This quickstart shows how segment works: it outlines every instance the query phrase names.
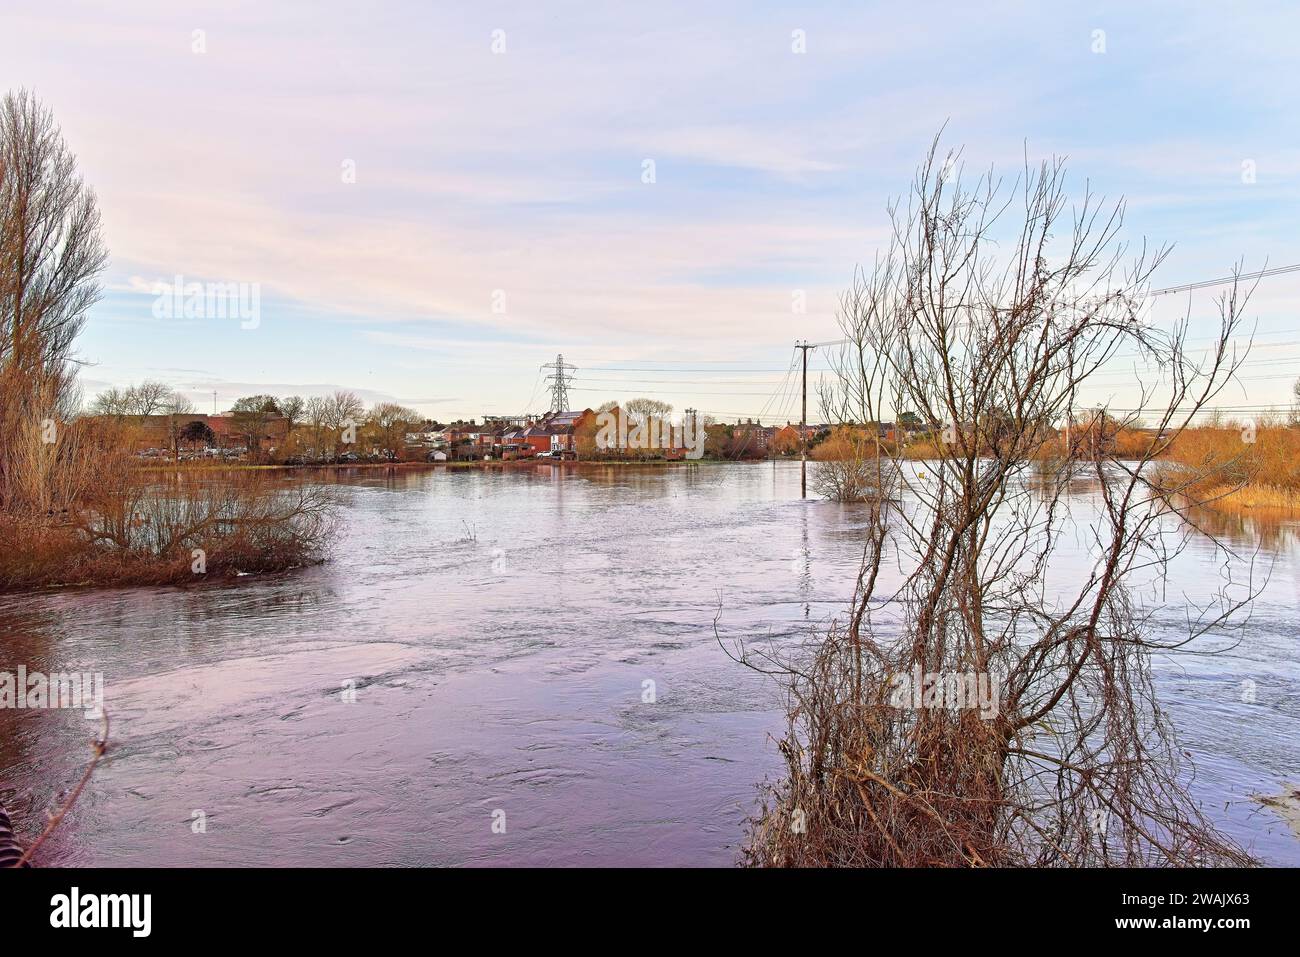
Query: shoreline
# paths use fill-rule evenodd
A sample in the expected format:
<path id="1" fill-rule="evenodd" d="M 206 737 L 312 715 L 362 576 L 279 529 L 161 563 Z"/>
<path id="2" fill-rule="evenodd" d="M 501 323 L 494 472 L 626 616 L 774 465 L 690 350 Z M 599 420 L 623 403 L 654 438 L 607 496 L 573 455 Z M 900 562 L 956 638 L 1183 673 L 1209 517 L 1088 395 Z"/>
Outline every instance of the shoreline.
<path id="1" fill-rule="evenodd" d="M 681 466 L 744 464 L 766 464 L 786 459 L 731 459 L 707 458 L 696 460 L 671 460 L 659 459 L 637 460 L 620 459 L 602 460 L 545 459 L 527 458 L 512 460 L 479 460 L 436 462 L 369 462 L 293 465 L 268 463 L 202 464 L 140 465 L 139 470 L 147 472 L 192 472 L 279 471 L 287 472 L 396 469 L 411 470 L 507 468 L 546 465 L 570 467 L 610 467 Z"/>

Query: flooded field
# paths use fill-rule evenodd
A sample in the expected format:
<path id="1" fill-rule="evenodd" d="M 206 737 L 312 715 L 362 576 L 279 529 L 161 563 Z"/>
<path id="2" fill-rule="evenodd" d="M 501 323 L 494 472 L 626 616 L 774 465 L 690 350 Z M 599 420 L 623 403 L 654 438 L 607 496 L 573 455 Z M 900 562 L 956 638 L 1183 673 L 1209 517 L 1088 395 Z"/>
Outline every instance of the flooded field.
<path id="1" fill-rule="evenodd" d="M 781 687 L 727 658 L 715 637 L 764 641 L 791 646 L 846 607 L 861 551 L 859 507 L 799 499 L 798 463 L 640 467 L 549 465 L 493 471 L 362 471 L 336 479 L 346 506 L 344 531 L 329 565 L 287 575 L 190 588 L 58 592 L 0 598 L 0 670 L 103 672 L 112 748 L 71 816 L 45 847 L 49 863 L 106 865 L 726 865 L 735 862 L 759 781 L 779 771 L 773 736 L 783 731 Z M 1238 572 L 1253 560 L 1262 592 L 1243 631 L 1158 662 L 1160 698 L 1199 770 L 1193 788 L 1215 820 L 1269 863 L 1300 864 L 1300 844 L 1277 813 L 1252 801 L 1300 779 L 1300 540 L 1297 525 L 1221 518 L 1213 531 L 1237 547 Z M 71 711 L 0 711 L 0 794 L 26 835 L 84 767 L 97 724 Z M 1198 536 L 1176 562 L 1156 625 L 1177 634 L 1188 602 L 1202 601 L 1218 586 L 1225 557 Z M 1081 536 L 1062 560 L 1061 575 L 1089 561 Z M 1081 482 L 1074 496 L 1084 515 L 1095 490 Z"/>

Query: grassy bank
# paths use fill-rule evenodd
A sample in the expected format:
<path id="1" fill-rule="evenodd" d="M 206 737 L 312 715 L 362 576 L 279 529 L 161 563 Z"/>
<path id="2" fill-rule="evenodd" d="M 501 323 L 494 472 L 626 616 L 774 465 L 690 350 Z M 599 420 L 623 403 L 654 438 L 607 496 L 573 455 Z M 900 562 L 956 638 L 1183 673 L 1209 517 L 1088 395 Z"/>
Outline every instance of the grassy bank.
<path id="1" fill-rule="evenodd" d="M 1164 488 L 1183 490 L 1209 506 L 1224 511 L 1267 510 L 1280 513 L 1300 513 L 1300 429 L 1277 425 L 1266 425 L 1253 428 L 1245 426 L 1209 426 L 1186 429 L 1174 439 L 1160 459 L 1159 480 Z"/>
<path id="2" fill-rule="evenodd" d="M 768 459 L 751 459 L 737 460 L 707 457 L 698 460 L 632 459 L 590 459 L 568 460 L 528 458 L 504 461 L 500 459 L 435 462 L 417 461 L 378 463 L 310 464 L 297 465 L 275 464 L 196 462 L 139 465 L 139 471 L 164 474 L 171 473 L 277 472 L 282 473 L 317 472 L 349 472 L 361 470 L 395 470 L 411 471 L 447 469 L 453 470 L 526 467 L 542 465 L 562 465 L 568 467 L 614 466 L 619 467 L 670 466 L 710 464 L 723 464 L 739 461 L 762 463 L 772 461 Z"/>
<path id="3" fill-rule="evenodd" d="M 335 524 L 337 505 L 328 490 L 316 484 L 279 482 L 264 474 L 238 474 L 211 481 L 211 473 L 196 472 L 146 480 L 133 469 L 107 469 L 86 493 L 66 505 L 41 512 L 32 510 L 0 512 L 0 591 L 86 585 L 108 586 L 186 584 L 296 568 L 324 561 Z"/>
<path id="4" fill-rule="evenodd" d="M 1241 487 L 1224 486 L 1210 489 L 1204 494 L 1207 500 L 1204 504 L 1222 511 L 1242 511 L 1253 510 L 1300 513 L 1300 490 L 1263 485 L 1249 485 Z"/>

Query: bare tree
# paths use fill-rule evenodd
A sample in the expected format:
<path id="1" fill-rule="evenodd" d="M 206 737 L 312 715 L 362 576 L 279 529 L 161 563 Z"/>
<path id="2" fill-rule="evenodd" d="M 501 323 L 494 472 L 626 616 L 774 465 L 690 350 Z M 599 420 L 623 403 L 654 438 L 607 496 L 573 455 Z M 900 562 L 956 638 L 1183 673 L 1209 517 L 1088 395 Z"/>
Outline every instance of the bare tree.
<path id="1" fill-rule="evenodd" d="M 163 414 L 174 416 L 195 414 L 195 406 L 190 399 L 179 392 L 172 392 L 165 402 L 163 409 Z"/>
<path id="2" fill-rule="evenodd" d="M 168 384 L 155 380 L 145 380 L 137 385 L 130 385 L 124 388 L 113 387 L 99 393 L 92 402 L 90 408 L 91 413 L 118 418 L 132 418 L 141 419 L 153 415 L 191 412 L 193 408 L 192 403 L 173 390 Z"/>
<path id="3" fill-rule="evenodd" d="M 273 396 L 262 394 L 239 398 L 231 407 L 235 428 L 244 440 L 249 453 L 255 455 L 260 453 L 262 440 L 266 438 L 270 421 L 281 414 L 277 401 Z"/>
<path id="4" fill-rule="evenodd" d="M 890 494 L 891 488 L 877 485 L 877 479 L 882 475 L 875 460 L 878 443 L 861 427 L 842 425 L 833 430 L 830 436 L 815 449 L 812 483 L 815 492 L 830 500 L 842 502 L 876 501 Z M 887 478 L 891 470 L 884 470 Z"/>
<path id="5" fill-rule="evenodd" d="M 279 407 L 281 412 L 288 421 L 288 427 L 290 434 L 295 427 L 303 421 L 306 404 L 300 396 L 295 395 L 283 398 L 279 402 Z"/>
<path id="6" fill-rule="evenodd" d="M 326 424 L 335 433 L 336 453 L 338 444 L 347 442 L 348 430 L 360 425 L 364 412 L 364 404 L 356 394 L 348 390 L 337 390 L 326 401 Z"/>
<path id="7" fill-rule="evenodd" d="M 49 509 L 51 489 L 60 484 L 50 475 L 67 451 L 62 444 L 69 430 L 60 427 L 70 414 L 76 391 L 71 363 L 73 342 L 84 324 L 87 310 L 100 296 L 99 275 L 107 261 L 95 196 L 77 173 L 75 161 L 50 113 L 24 90 L 0 99 L 0 510 Z"/>
<path id="8" fill-rule="evenodd" d="M 100 290 L 96 278 L 108 261 L 100 233 L 100 217 L 94 194 L 76 172 L 75 158 L 66 145 L 52 115 L 27 92 L 8 93 L 0 103 L 0 353 L 0 363 L 6 370 L 42 374 L 66 361 L 90 306 L 99 298 Z"/>
<path id="9" fill-rule="evenodd" d="M 168 433 L 173 456 L 179 459 L 179 449 L 181 438 L 181 432 L 184 427 L 183 417 L 189 416 L 194 413 L 194 405 L 188 398 L 179 392 L 173 391 L 165 399 L 162 408 L 162 413 L 168 416 Z"/>
<path id="10" fill-rule="evenodd" d="M 912 410 L 942 434 L 936 459 L 914 464 L 876 438 L 876 485 L 900 490 L 898 503 L 882 497 L 871 510 L 852 607 L 802 655 L 780 659 L 740 646 L 740 660 L 786 676 L 791 697 L 785 779 L 767 792 L 746 853 L 751 863 L 785 865 L 1184 865 L 1249 860 L 1211 825 L 1185 789 L 1187 765 L 1154 695 L 1150 658 L 1222 629 L 1252 596 L 1235 582 L 1190 612 L 1186 632 L 1171 639 L 1156 634 L 1147 600 L 1190 535 L 1187 500 L 1153 484 L 1151 461 L 1229 381 L 1239 363 L 1230 346 L 1247 300 L 1235 287 L 1221 299 L 1219 335 L 1203 361 L 1187 354 L 1185 320 L 1162 332 L 1142 318 L 1148 279 L 1165 253 L 1140 251 L 1130 263 L 1120 236 L 1123 204 L 1105 208 L 1086 192 L 1067 210 L 1063 165 L 1055 161 L 1027 168 L 1009 192 L 989 173 L 967 187 L 957 153 L 940 154 L 937 139 L 914 182 L 907 207 L 891 206 L 892 244 L 844 295 L 841 320 L 848 345 L 837 359 L 838 382 L 822 395 L 829 418 L 870 423 Z M 1093 372 L 1128 353 L 1143 369 L 1140 410 L 1115 420 L 1121 425 L 1145 414 L 1161 437 L 1135 462 L 1061 433 Z M 1090 568 L 1071 578 L 1051 571 L 1061 535 L 1078 531 L 1090 541 Z M 1097 487 L 1096 511 L 1084 511 L 1067 496 L 1068 483 L 1086 475 Z"/>
<path id="11" fill-rule="evenodd" d="M 145 380 L 139 384 L 128 389 L 130 414 L 142 418 L 154 415 L 167 414 L 169 408 L 177 399 L 176 393 L 168 384 L 155 380 Z"/>
<path id="12" fill-rule="evenodd" d="M 111 387 L 98 393 L 92 401 L 88 410 L 91 414 L 119 418 L 123 418 L 131 414 L 132 400 L 129 389 Z"/>
<path id="13" fill-rule="evenodd" d="M 663 401 L 647 398 L 635 398 L 627 401 L 622 408 L 634 422 L 644 422 L 654 417 L 662 418 L 672 413 L 673 405 Z"/>
<path id="14" fill-rule="evenodd" d="M 310 427 L 312 439 L 312 455 L 318 457 L 323 455 L 325 434 L 330 420 L 330 411 L 328 399 L 318 396 L 313 396 L 306 400 L 304 412 L 305 420 Z"/>
<path id="15" fill-rule="evenodd" d="M 396 403 L 386 402 L 376 404 L 368 416 L 368 421 L 385 451 L 397 456 L 404 445 L 406 432 L 409 424 L 420 421 L 420 415 L 412 409 Z"/>

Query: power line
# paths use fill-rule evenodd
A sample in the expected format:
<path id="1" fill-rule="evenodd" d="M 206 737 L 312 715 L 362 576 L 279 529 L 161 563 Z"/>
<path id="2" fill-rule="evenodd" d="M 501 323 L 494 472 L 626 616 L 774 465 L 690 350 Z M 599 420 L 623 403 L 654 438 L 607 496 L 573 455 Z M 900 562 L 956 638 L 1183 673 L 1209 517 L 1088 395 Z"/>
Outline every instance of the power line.
<path id="1" fill-rule="evenodd" d="M 609 359 L 603 358 L 589 360 L 595 363 L 613 363 L 634 361 L 639 362 L 643 361 L 661 364 L 694 363 L 727 364 L 747 363 L 757 360 L 749 359 L 735 359 L 721 360 L 693 358 L 689 359 Z"/>
<path id="2" fill-rule="evenodd" d="M 761 385 L 766 384 L 782 384 L 786 380 L 768 379 L 747 379 L 743 380 L 713 379 L 694 379 L 680 380 L 658 379 L 608 379 L 583 376 L 580 380 L 585 383 L 593 382 L 622 384 L 627 383 L 682 384 L 708 384 L 712 385 L 727 384 Z M 819 373 L 828 373 L 832 371 L 828 369 L 812 370 Z"/>
<path id="3" fill-rule="evenodd" d="M 542 369 L 539 368 L 533 389 L 524 407 L 526 416 L 528 410 L 531 410 L 533 406 L 533 401 L 536 396 L 538 389 L 542 380 Z"/>
<path id="4" fill-rule="evenodd" d="M 621 374 L 644 373 L 667 375 L 725 373 L 735 375 L 758 375 L 785 371 L 785 375 L 773 393 L 736 391 L 698 392 L 692 389 L 662 390 L 636 390 L 648 395 L 676 395 L 686 392 L 692 395 L 717 396 L 770 396 L 759 415 L 746 417 L 761 419 L 779 396 L 779 408 L 784 409 L 790 400 L 787 392 L 794 364 L 784 370 L 777 368 L 704 368 L 702 364 L 733 366 L 753 360 L 664 359 L 651 361 L 655 365 L 619 366 L 602 365 L 589 367 L 589 371 Z M 552 395 L 552 408 L 561 411 L 568 407 L 568 391 L 607 392 L 613 387 L 637 384 L 670 384 L 678 386 L 739 384 L 744 385 L 761 385 L 775 380 L 745 379 L 619 379 L 584 378 L 584 382 L 610 384 L 594 388 L 571 385 L 571 372 L 578 371 L 557 355 L 557 361 L 541 367 L 555 371 L 547 377 Z M 1300 272 L 1300 263 L 1235 276 L 1223 277 L 1149 290 L 1147 296 L 1158 296 L 1224 285 L 1243 280 L 1255 280 Z M 852 340 L 840 339 L 814 343 L 805 342 L 795 348 L 802 348 L 805 361 L 809 349 L 850 344 Z M 1300 361 L 1284 357 L 1273 359 L 1245 360 L 1252 367 L 1284 364 Z M 1292 378 L 1289 374 L 1238 377 L 1241 381 L 1261 381 Z M 1095 374 L 1104 377 L 1131 376 L 1128 370 L 1104 370 Z M 1269 330 L 1258 335 L 1293 335 L 1300 329 Z M 1263 343 L 1262 347 L 1273 348 L 1300 345 L 1298 341 Z M 807 370 L 819 375 L 836 372 L 828 364 L 827 368 Z M 1137 353 L 1112 357 L 1111 361 L 1143 357 Z M 1213 341 L 1213 335 L 1187 341 Z M 608 363 L 637 360 L 595 360 Z M 709 412 L 718 415 L 738 415 L 734 413 Z M 804 399 L 806 409 L 806 374 L 805 370 Z M 671 364 L 676 368 L 661 368 Z"/>
<path id="5" fill-rule="evenodd" d="M 1300 263 L 1291 265 L 1271 268 L 1252 273 L 1238 275 L 1149 290 L 1146 294 L 1147 297 L 1159 296 L 1182 291 L 1188 291 L 1225 285 L 1244 280 L 1256 280 L 1300 271 Z M 813 344 L 817 346 L 845 345 L 852 343 L 848 338 Z"/>
<path id="6" fill-rule="evenodd" d="M 750 372 L 755 373 L 778 373 L 786 370 L 778 368 L 752 369 L 745 370 L 731 369 L 722 370 L 702 368 L 686 369 L 673 369 L 634 367 L 620 368 L 588 367 L 588 371 L 615 372 L 648 372 L 665 374 L 723 372 L 731 374 L 737 374 Z"/>
<path id="7" fill-rule="evenodd" d="M 764 405 L 762 411 L 756 416 L 746 416 L 751 418 L 761 427 L 763 418 L 779 394 L 783 394 L 789 385 L 783 385 L 774 393 Z M 748 450 L 755 434 L 754 430 L 747 430 L 743 445 L 736 452 L 735 458 L 743 456 Z M 791 360 L 787 369 L 785 380 L 786 384 L 791 382 L 796 360 L 792 350 Z"/>
<path id="8" fill-rule="evenodd" d="M 771 392 L 736 392 L 732 391 L 716 392 L 700 392 L 693 390 L 679 390 L 675 391 L 665 390 L 648 390 L 632 389 L 642 395 L 679 395 L 684 393 L 692 395 L 741 396 L 771 396 Z M 570 386 L 569 391 L 579 392 L 583 391 L 608 393 L 614 390 L 606 388 L 590 388 Z"/>
<path id="9" fill-rule="evenodd" d="M 1240 280 L 1249 280 L 1266 278 L 1300 271 L 1300 263 L 1292 265 L 1272 268 L 1253 273 L 1196 282 L 1148 291 L 1148 295 L 1155 296 L 1210 287 L 1230 284 Z"/>

